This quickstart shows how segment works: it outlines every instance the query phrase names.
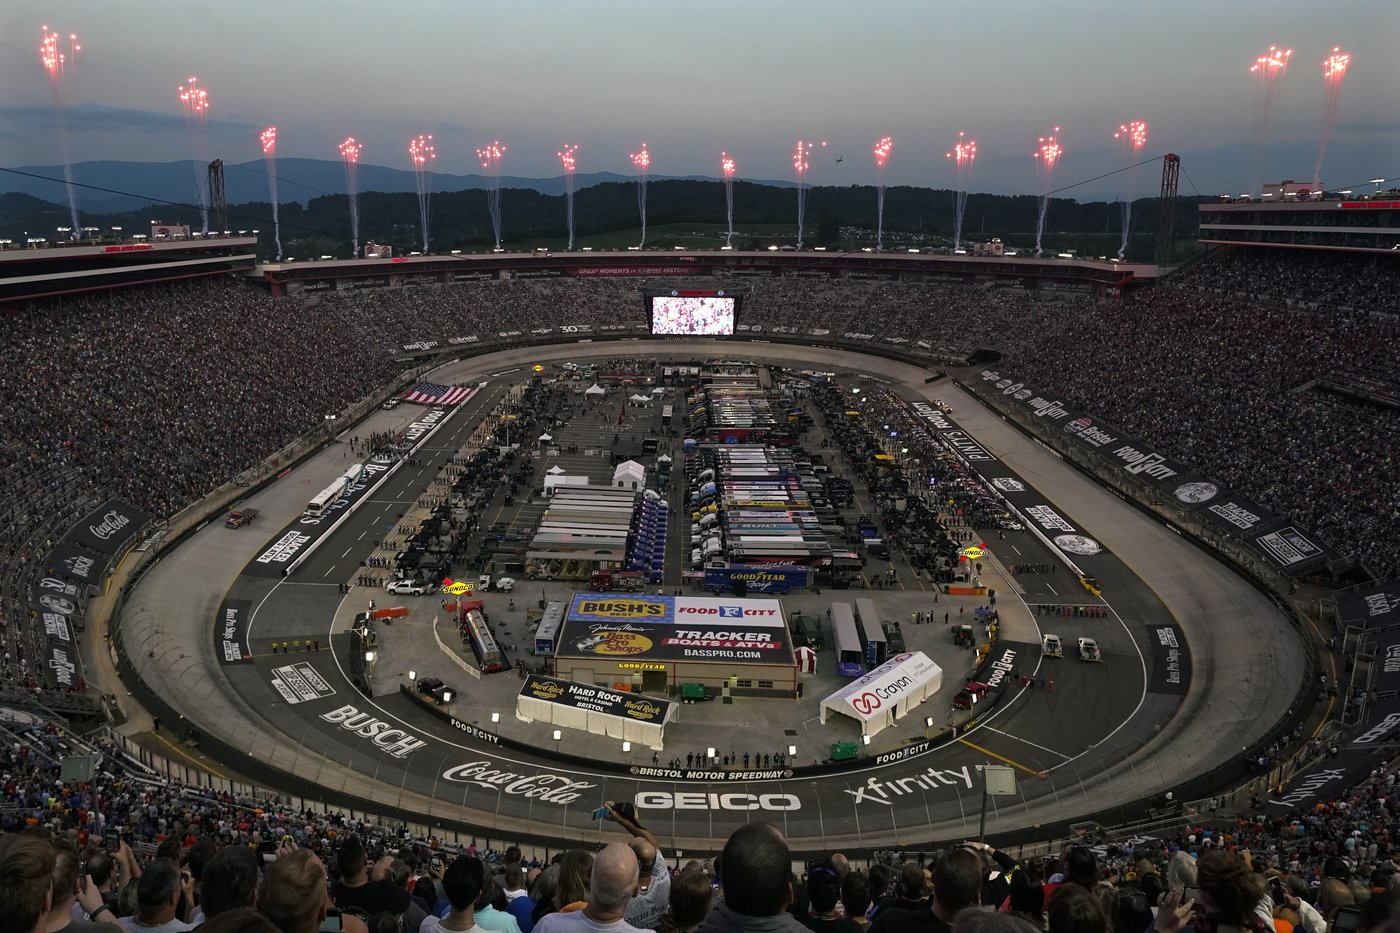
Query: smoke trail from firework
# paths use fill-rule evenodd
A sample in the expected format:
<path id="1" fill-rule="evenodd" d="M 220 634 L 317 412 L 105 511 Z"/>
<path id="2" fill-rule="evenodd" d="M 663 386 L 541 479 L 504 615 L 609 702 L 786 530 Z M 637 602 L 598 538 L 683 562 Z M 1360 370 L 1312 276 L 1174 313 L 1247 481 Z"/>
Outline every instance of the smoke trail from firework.
<path id="1" fill-rule="evenodd" d="M 733 158 L 728 156 L 726 152 L 721 152 L 721 167 L 723 175 L 726 201 L 727 221 L 726 246 L 731 245 L 733 233 L 733 179 L 736 169 L 736 164 Z"/>
<path id="2" fill-rule="evenodd" d="M 352 137 L 347 137 L 338 147 L 344 166 L 352 230 L 352 257 L 358 257 L 359 247 L 358 162 L 362 146 Z"/>
<path id="3" fill-rule="evenodd" d="M 1268 141 L 1269 122 L 1278 94 L 1279 86 L 1284 76 L 1293 50 L 1270 46 L 1267 52 L 1257 57 L 1248 70 L 1255 83 L 1255 110 L 1252 146 L 1250 158 L 1250 194 L 1259 189 L 1261 166 L 1264 150 Z"/>
<path id="4" fill-rule="evenodd" d="M 955 145 L 952 150 L 946 153 L 946 157 L 953 160 L 957 185 L 955 193 L 954 251 L 960 248 L 960 241 L 964 218 L 969 185 L 977 151 L 977 144 L 975 140 L 967 139 L 964 132 L 960 131 Z"/>
<path id="5" fill-rule="evenodd" d="M 431 135 L 420 135 L 410 140 L 408 149 L 413 166 L 420 216 L 422 239 L 422 251 L 426 254 L 429 250 L 429 227 L 432 172 L 432 164 L 435 159 L 435 150 Z"/>
<path id="6" fill-rule="evenodd" d="M 46 25 L 41 27 L 42 38 L 39 50 L 41 63 L 48 77 L 64 172 L 71 227 L 70 238 L 76 240 L 80 238 L 81 232 L 76 188 L 74 181 L 65 107 L 62 92 L 62 82 L 68 72 L 76 66 L 77 56 L 81 49 L 75 34 L 69 34 L 67 47 L 62 46 L 58 32 L 50 32 Z"/>
<path id="7" fill-rule="evenodd" d="M 1043 181 L 1043 192 L 1040 198 L 1036 231 L 1035 254 L 1039 256 L 1042 250 L 1041 242 L 1048 210 L 1049 190 L 1054 170 L 1063 152 L 1057 137 L 1061 127 L 1056 126 L 1049 137 L 1039 137 L 1037 151 L 1033 154 L 1037 161 L 1037 170 Z"/>
<path id="8" fill-rule="evenodd" d="M 883 249 L 883 220 L 885 193 L 884 168 L 892 149 L 892 138 L 887 136 L 877 141 L 873 151 L 876 164 L 877 185 L 876 183 L 877 199 L 877 250 Z"/>
<path id="9" fill-rule="evenodd" d="M 507 148 L 497 140 L 476 151 L 482 166 L 487 173 L 490 184 L 488 190 L 488 207 L 492 221 L 496 249 L 501 249 L 500 174 L 500 162 Z"/>
<path id="10" fill-rule="evenodd" d="M 276 257 L 279 262 L 282 258 L 282 247 L 280 236 L 279 203 L 277 187 L 277 174 L 276 145 L 277 131 L 275 126 L 266 129 L 259 135 L 268 176 L 273 220 L 275 241 L 277 252 Z"/>
<path id="11" fill-rule="evenodd" d="M 644 141 L 639 152 L 630 154 L 630 159 L 638 174 L 638 200 L 641 228 L 641 241 L 639 247 L 645 246 L 646 234 L 646 215 L 647 183 L 650 158 L 646 143 Z"/>
<path id="12" fill-rule="evenodd" d="M 202 234 L 208 235 L 209 206 L 207 186 L 208 146 L 205 120 L 209 105 L 208 91 L 199 86 L 197 78 L 191 76 L 186 83 L 177 89 L 190 136 L 194 163 L 195 188 L 201 214 Z"/>
<path id="13" fill-rule="evenodd" d="M 564 181 L 566 200 L 566 211 L 568 231 L 568 242 L 567 249 L 572 251 L 574 244 L 574 173 L 576 169 L 576 158 L 575 154 L 578 148 L 577 144 L 564 144 L 564 148 L 556 153 L 564 169 Z"/>
<path id="14" fill-rule="evenodd" d="M 1323 62 L 1323 75 L 1326 86 L 1327 96 L 1324 132 L 1320 144 L 1313 180 L 1315 190 L 1320 189 L 1322 185 L 1322 168 L 1328 146 L 1337 121 L 1342 85 L 1351 60 L 1351 55 L 1336 46 Z"/>
<path id="15" fill-rule="evenodd" d="M 1120 197 L 1121 217 L 1121 241 L 1117 256 L 1121 261 L 1124 257 L 1129 236 L 1132 204 L 1136 189 L 1137 165 L 1141 151 L 1147 140 L 1147 124 L 1143 121 L 1133 121 L 1120 125 L 1114 136 L 1120 143 L 1131 167 L 1127 173 L 1123 195 Z"/>
<path id="16" fill-rule="evenodd" d="M 793 155 L 793 164 L 796 176 L 798 205 L 797 220 L 797 236 L 796 245 L 798 249 L 802 249 L 804 238 L 805 208 L 809 174 L 811 169 L 809 158 L 814 145 L 827 146 L 824 140 L 817 144 L 799 139 L 796 143 Z"/>

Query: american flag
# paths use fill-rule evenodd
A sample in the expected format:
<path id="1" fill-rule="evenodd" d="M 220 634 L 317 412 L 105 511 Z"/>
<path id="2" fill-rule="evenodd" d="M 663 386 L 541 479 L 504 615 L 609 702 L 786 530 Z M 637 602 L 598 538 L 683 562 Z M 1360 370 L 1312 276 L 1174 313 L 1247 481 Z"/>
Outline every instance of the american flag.
<path id="1" fill-rule="evenodd" d="M 466 386 L 449 386 L 425 382 L 419 382 L 404 394 L 403 400 L 426 405 L 454 405 L 464 401 L 474 392 L 474 387 Z"/>

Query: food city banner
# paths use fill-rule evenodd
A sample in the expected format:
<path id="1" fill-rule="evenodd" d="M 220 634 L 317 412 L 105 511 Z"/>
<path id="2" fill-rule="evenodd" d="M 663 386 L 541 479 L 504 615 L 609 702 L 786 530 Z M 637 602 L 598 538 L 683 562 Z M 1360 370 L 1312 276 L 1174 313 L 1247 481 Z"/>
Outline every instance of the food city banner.
<path id="1" fill-rule="evenodd" d="M 111 557 L 123 553 L 128 545 L 153 518 L 150 514 L 119 498 L 114 497 L 73 525 L 65 536 L 65 541 Z"/>
<path id="2" fill-rule="evenodd" d="M 664 743 L 664 727 L 673 715 L 674 707 L 670 701 L 609 690 L 604 688 L 537 675 L 529 675 L 517 696 L 516 717 L 525 722 L 540 721 L 625 741 L 639 742 L 660 750 Z"/>
<path id="3" fill-rule="evenodd" d="M 875 735 L 940 689 L 942 682 L 942 669 L 923 653 L 915 652 L 898 654 L 825 698 L 820 705 L 820 721 L 825 724 L 829 712 L 850 716 L 861 722 L 862 734 Z"/>

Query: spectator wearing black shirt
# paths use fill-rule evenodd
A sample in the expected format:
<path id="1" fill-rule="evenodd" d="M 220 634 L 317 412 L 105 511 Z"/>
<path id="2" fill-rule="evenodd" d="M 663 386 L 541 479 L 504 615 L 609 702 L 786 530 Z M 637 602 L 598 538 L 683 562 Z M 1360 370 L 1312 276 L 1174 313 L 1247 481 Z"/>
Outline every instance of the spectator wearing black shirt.
<path id="1" fill-rule="evenodd" d="M 724 901 L 714 908 L 699 927 L 700 933 L 799 933 L 807 929 L 786 911 L 793 900 L 790 851 L 785 839 L 777 828 L 765 822 L 754 822 L 739 828 L 729 837 L 721 854 L 719 872 Z"/>
<path id="2" fill-rule="evenodd" d="M 893 909 L 883 911 L 870 927 L 871 933 L 921 933 L 926 930 L 935 933 L 950 933 L 954 919 L 960 911 L 981 903 L 983 875 L 983 864 L 979 855 L 965 848 L 957 848 L 944 853 L 936 862 L 933 873 L 933 895 L 928 909 L 903 910 Z"/>

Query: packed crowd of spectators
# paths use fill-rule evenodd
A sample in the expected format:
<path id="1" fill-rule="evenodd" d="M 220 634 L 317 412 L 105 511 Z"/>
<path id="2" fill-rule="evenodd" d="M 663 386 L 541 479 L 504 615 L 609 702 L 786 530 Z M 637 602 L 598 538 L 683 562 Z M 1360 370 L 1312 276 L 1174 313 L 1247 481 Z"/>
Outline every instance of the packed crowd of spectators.
<path id="1" fill-rule="evenodd" d="M 1270 303 L 1312 305 L 1325 309 L 1341 309 L 1364 313 L 1400 314 L 1400 267 L 1391 259 L 1304 250 L 1255 249 L 1218 252 L 1210 255 L 1207 260 L 1190 265 L 1172 278 L 1173 284 Z"/>
<path id="2" fill-rule="evenodd" d="M 163 781 L 101 741 L 86 745 L 49 723 L 14 728 L 0 754 L 0 928 L 17 931 L 226 931 L 476 931 L 663 931 L 832 931 L 992 933 L 1293 933 L 1363 933 L 1400 920 L 1400 873 L 1394 860 L 1400 808 L 1395 771 L 1383 766 L 1341 796 L 1300 811 L 1270 808 L 1256 799 L 1245 815 L 1129 840 L 1069 845 L 1047 858 L 1020 857 L 978 841 L 908 858 L 884 852 L 863 871 L 836 851 L 798 865 L 778 828 L 756 821 L 733 832 L 716 858 L 681 862 L 626 804 L 606 804 L 617 838 L 603 847 L 557 848 L 543 863 L 512 846 L 499 853 L 449 845 L 347 818 Z M 96 757 L 96 779 L 80 784 L 60 778 L 61 758 L 82 751 Z"/>
<path id="3" fill-rule="evenodd" d="M 1381 577 L 1400 575 L 1400 463 L 1392 453 L 1400 447 L 1400 410 L 1346 399 L 1313 383 L 1333 376 L 1366 373 L 1390 382 L 1400 382 L 1400 318 L 1301 308 L 1220 294 L 1169 280 L 1117 303 L 1090 304 L 1071 316 L 1040 312 L 1018 336 L 1002 368 L 1043 392 L 1052 392 L 1070 408 L 1092 413 L 1311 530 L 1342 553 L 1356 557 Z"/>

